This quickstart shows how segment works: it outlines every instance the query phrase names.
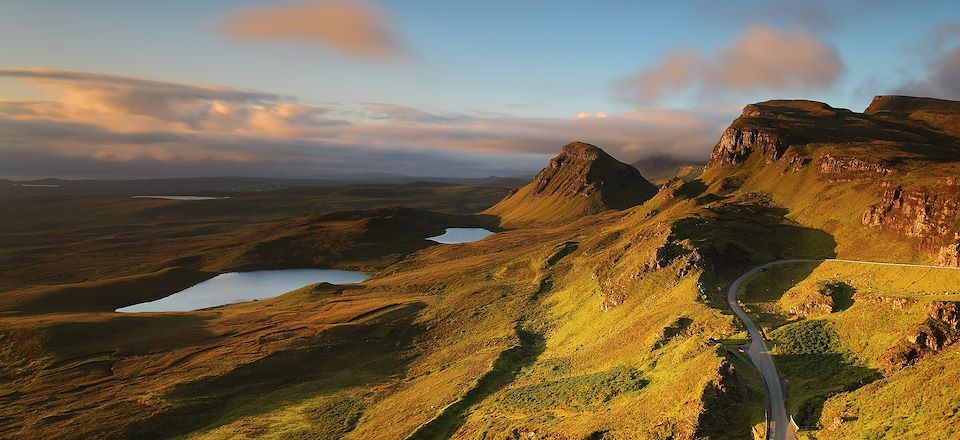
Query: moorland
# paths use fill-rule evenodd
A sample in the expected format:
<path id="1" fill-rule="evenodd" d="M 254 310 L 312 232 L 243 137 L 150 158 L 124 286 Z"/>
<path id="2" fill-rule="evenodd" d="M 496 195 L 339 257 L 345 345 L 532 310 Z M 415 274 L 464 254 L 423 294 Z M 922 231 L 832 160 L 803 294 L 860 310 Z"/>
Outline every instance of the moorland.
<path id="1" fill-rule="evenodd" d="M 488 179 L 474 182 L 283 183 L 248 185 L 167 181 L 92 184 L 0 182 L 0 366 L 0 437 L 58 438 L 377 438 L 740 439 L 766 436 L 767 386 L 781 386 L 800 438 L 951 438 L 960 433 L 960 401 L 953 367 L 960 352 L 958 245 L 960 241 L 960 102 L 882 95 L 861 113 L 810 101 L 770 101 L 748 105 L 719 137 L 711 156 L 702 166 L 679 165 L 672 179 L 658 176 L 656 186 L 639 171 L 587 142 L 570 142 L 530 181 Z M 329 268 L 364 271 L 371 277 L 359 284 L 312 284 L 276 297 L 188 312 L 116 313 L 117 308 L 161 298 L 224 272 L 286 268 Z M 780 259 L 806 259 L 810 262 L 771 267 L 745 282 L 737 296 L 768 344 L 783 383 L 765 385 L 743 350 L 750 338 L 727 304 L 725 288 L 749 269 Z M 451 227 L 483 227 L 497 233 L 472 243 L 440 244 L 426 240 Z M 144 192 L 227 197 L 193 201 L 131 198 Z M 917 266 L 879 266 L 837 260 L 909 263 Z"/>

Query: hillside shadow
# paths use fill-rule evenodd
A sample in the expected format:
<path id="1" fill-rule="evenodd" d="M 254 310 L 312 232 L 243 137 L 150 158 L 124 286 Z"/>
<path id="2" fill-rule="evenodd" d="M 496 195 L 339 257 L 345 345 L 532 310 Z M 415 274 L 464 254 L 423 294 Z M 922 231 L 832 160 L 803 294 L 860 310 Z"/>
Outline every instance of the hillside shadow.
<path id="1" fill-rule="evenodd" d="M 407 440 L 448 439 L 465 423 L 471 407 L 514 381 L 522 369 L 534 363 L 545 348 L 545 341 L 544 336 L 517 328 L 517 334 L 521 344 L 503 352 L 494 363 L 492 369 L 477 382 L 476 386 L 466 393 L 461 399 L 449 406 L 437 417 L 413 433 Z"/>
<path id="2" fill-rule="evenodd" d="M 823 405 L 827 398 L 838 393 L 853 391 L 880 378 L 882 374 L 877 370 L 851 363 L 840 353 L 819 353 L 817 354 L 774 354 L 773 359 L 782 376 L 792 378 L 785 389 L 785 398 L 790 408 L 792 401 L 799 401 L 796 414 L 792 414 L 797 424 L 803 429 L 817 429 L 822 413 Z"/>
<path id="3" fill-rule="evenodd" d="M 657 349 L 667 344 L 672 339 L 686 330 L 692 325 L 693 321 L 691 318 L 684 316 L 678 318 L 669 325 L 665 327 L 657 334 L 657 338 L 653 345 L 652 349 Z"/>
<path id="4" fill-rule="evenodd" d="M 674 242 L 688 242 L 696 246 L 698 265 L 704 270 L 699 280 L 702 293 L 702 299 L 712 307 L 727 310 L 726 289 L 732 282 L 746 271 L 763 263 L 783 259 L 817 259 L 834 258 L 837 244 L 832 235 L 821 229 L 807 227 L 787 218 L 788 210 L 775 204 L 765 196 L 757 194 L 748 194 L 724 199 L 706 209 L 709 215 L 687 217 L 672 224 L 668 240 Z"/>
<path id="5" fill-rule="evenodd" d="M 464 216 L 464 221 L 461 227 L 478 227 L 487 229 L 493 232 L 500 232 L 504 230 L 501 227 L 501 218 L 496 215 L 479 213 L 466 216 Z"/>
<path id="6" fill-rule="evenodd" d="M 824 287 L 828 292 L 833 301 L 832 312 L 838 312 L 846 310 L 853 305 L 854 301 L 853 298 L 857 290 L 852 286 L 842 281 L 833 281 L 824 285 Z"/>
<path id="7" fill-rule="evenodd" d="M 701 179 L 697 179 L 685 183 L 676 190 L 674 194 L 680 196 L 691 199 L 695 198 L 707 191 L 708 187 Z"/>
<path id="8" fill-rule="evenodd" d="M 256 361 L 241 365 L 223 375 L 203 378 L 178 385 L 163 397 L 171 406 L 147 419 L 133 424 L 115 438 L 135 439 L 150 438 L 166 438 L 183 436 L 197 430 L 226 424 L 246 416 L 260 414 L 299 402 L 305 399 L 353 387 L 378 383 L 404 370 L 408 361 L 401 355 L 410 345 L 420 329 L 413 321 L 424 305 L 415 303 L 387 313 L 378 318 L 359 324 L 348 324 L 337 326 L 323 332 L 314 341 L 273 353 Z"/>

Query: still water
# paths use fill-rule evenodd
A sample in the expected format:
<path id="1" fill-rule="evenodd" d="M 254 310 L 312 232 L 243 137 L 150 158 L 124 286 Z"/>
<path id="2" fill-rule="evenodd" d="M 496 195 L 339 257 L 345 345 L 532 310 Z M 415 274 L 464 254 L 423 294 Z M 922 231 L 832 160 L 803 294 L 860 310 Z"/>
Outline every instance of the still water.
<path id="1" fill-rule="evenodd" d="M 153 312 L 188 311 L 276 296 L 314 283 L 325 282 L 336 284 L 358 283 L 367 279 L 367 275 L 361 272 L 321 269 L 286 269 L 243 272 L 237 272 L 221 274 L 181 291 L 157 300 L 124 307 L 116 310 L 118 312 Z"/>
<path id="2" fill-rule="evenodd" d="M 476 241 L 480 240 L 488 236 L 493 235 L 493 232 L 482 228 L 447 228 L 445 233 L 441 235 L 427 238 L 429 240 L 445 244 L 464 243 Z"/>
<path id="3" fill-rule="evenodd" d="M 228 197 L 217 197 L 195 196 L 169 195 L 145 195 L 141 196 L 134 196 L 133 198 L 159 199 L 189 201 L 210 200 L 226 198 Z"/>

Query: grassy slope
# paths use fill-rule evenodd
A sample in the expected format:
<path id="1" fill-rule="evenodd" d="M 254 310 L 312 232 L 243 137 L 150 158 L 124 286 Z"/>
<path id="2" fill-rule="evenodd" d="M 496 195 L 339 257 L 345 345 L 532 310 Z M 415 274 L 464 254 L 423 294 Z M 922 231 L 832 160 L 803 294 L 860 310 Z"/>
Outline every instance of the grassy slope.
<path id="1" fill-rule="evenodd" d="M 603 313 L 596 271 L 616 259 L 619 268 L 638 273 L 659 241 L 636 242 L 637 236 L 664 237 L 665 220 L 695 210 L 692 200 L 660 198 L 654 215 L 652 206 L 587 218 L 563 227 L 509 231 L 474 244 L 428 247 L 381 271 L 361 287 L 344 291 L 320 286 L 273 299 L 190 313 L 136 315 L 60 310 L 55 313 L 2 318 L 4 367 L 0 391 L 0 406 L 8 417 L 0 429 L 6 435 L 56 435 L 68 438 L 100 433 L 126 437 L 187 434 L 219 438 L 289 435 L 302 437 L 399 438 L 418 432 L 431 439 L 431 420 L 460 437 L 506 435 L 529 429 L 547 433 L 605 433 L 611 437 L 690 437 L 697 428 L 705 391 L 713 387 L 724 349 L 715 341 L 733 335 L 732 318 L 698 300 L 697 270 L 678 278 L 673 268 L 649 273 L 631 285 L 624 303 Z M 134 277 L 102 299 L 108 308 L 124 291 L 153 285 L 155 277 Z M 663 344 L 655 346 L 658 335 L 677 322 L 690 322 Z M 561 403 L 557 393 L 575 393 Z M 758 421 L 744 420 L 746 430 Z"/>
<path id="2" fill-rule="evenodd" d="M 366 413 L 350 438 L 395 438 L 417 431 L 416 420 L 426 423 L 436 417 L 451 421 L 443 428 L 433 426 L 418 432 L 418 438 L 441 437 L 446 430 L 456 430 L 456 438 L 513 436 L 534 430 L 542 435 L 585 435 L 607 431 L 614 437 L 645 432 L 649 435 L 690 435 L 695 427 L 702 390 L 713 377 L 721 359 L 708 346 L 709 338 L 730 333 L 730 319 L 695 303 L 695 278 L 651 277 L 637 290 L 650 295 L 636 295 L 610 312 L 601 313 L 597 282 L 590 273 L 595 266 L 607 261 L 623 242 L 605 242 L 595 231 L 623 214 L 588 219 L 564 228 L 515 231 L 488 240 L 489 251 L 510 259 L 489 267 L 483 283 L 458 277 L 449 283 L 460 287 L 446 291 L 435 308 L 425 310 L 425 318 L 441 321 L 437 343 L 413 363 L 407 381 L 394 393 Z M 655 353 L 652 347 L 656 333 L 682 315 L 689 315 L 696 324 L 685 334 Z M 524 356 L 503 359 L 506 348 L 524 345 L 517 332 L 542 338 L 542 348 L 529 349 Z M 549 266 L 546 262 L 564 242 L 581 239 L 577 250 Z M 678 393 L 683 399 L 655 402 L 651 397 L 664 392 Z M 490 379 L 490 371 L 511 370 L 508 380 Z M 509 250 L 497 252 L 506 242 L 515 248 L 527 248 L 520 258 Z M 571 393 L 578 389 L 593 391 L 559 401 L 558 393 Z M 495 382 L 500 389 L 485 389 L 478 395 L 469 391 Z M 541 282 L 548 277 L 557 288 L 543 291 Z M 622 221 L 612 228 L 625 229 Z"/>
<path id="3" fill-rule="evenodd" d="M 931 301 L 959 300 L 956 286 L 960 284 L 960 271 L 898 267 L 886 267 L 837 262 L 824 262 L 771 268 L 753 279 L 744 289 L 742 299 L 773 342 L 774 357 L 782 375 L 790 381 L 788 408 L 791 415 L 810 411 L 811 415 L 801 418 L 800 423 L 819 424 L 823 429 L 815 433 L 816 438 L 869 438 L 876 433 L 880 437 L 941 438 L 953 429 L 945 429 L 953 416 L 944 408 L 951 408 L 957 398 L 942 387 L 943 382 L 957 380 L 943 368 L 955 355 L 955 347 L 904 370 L 891 369 L 885 354 L 928 319 L 926 307 Z M 796 304 L 815 300 L 825 301 L 822 285 L 838 282 L 850 287 L 851 299 L 835 302 L 834 312 L 820 310 L 804 317 L 789 312 Z M 903 421 L 891 415 L 908 409 L 911 416 Z M 924 432 L 918 428 L 932 422 L 941 428 Z M 911 298 L 912 302 L 898 304 L 884 299 Z M 926 396 L 922 405 L 913 394 Z M 837 424 L 840 417 L 847 417 L 846 423 Z M 882 404 L 877 403 L 877 392 L 882 396 Z"/>
<path id="4" fill-rule="evenodd" d="M 560 224 L 567 223 L 585 215 L 594 214 L 607 210 L 599 197 L 577 197 L 538 196 L 534 194 L 534 184 L 530 183 L 520 188 L 514 193 L 484 212 L 501 218 L 503 225 L 507 227 L 522 227 L 540 224 Z"/>
<path id="5" fill-rule="evenodd" d="M 792 255 L 830 256 L 834 245 L 828 236 L 785 219 L 781 208 L 759 204 L 743 195 L 705 197 L 695 184 L 671 197 L 666 191 L 647 204 L 628 211 L 589 217 L 567 226 L 510 231 L 473 244 L 429 247 L 383 270 L 361 288 L 339 293 L 296 293 L 273 300 L 226 307 L 207 312 L 130 317 L 96 313 L 10 319 L 4 352 L 10 364 L 1 399 L 8 414 L 37 414 L 0 429 L 36 434 L 84 435 L 95 429 L 131 436 L 146 433 L 189 434 L 213 438 L 277 436 L 280 432 L 299 437 L 401 438 L 419 431 L 421 439 L 456 430 L 457 438 L 516 436 L 524 432 L 604 438 L 688 438 L 697 430 L 711 438 L 744 438 L 763 420 L 758 381 L 732 348 L 739 336 L 719 297 L 701 293 L 698 278 L 709 293 L 742 270 L 716 271 L 701 279 L 698 269 L 677 277 L 682 261 L 649 273 L 642 269 L 664 239 L 687 240 L 705 251 L 734 245 L 746 250 L 752 262 Z M 739 400 L 709 404 L 724 356 L 738 368 Z M 610 272 L 623 274 L 627 295 L 622 303 L 603 313 L 602 275 Z M 337 347 L 339 361 L 317 364 L 316 347 Z M 370 348 L 371 332 L 390 321 L 401 331 L 377 335 L 378 344 Z M 725 423 L 703 431 L 704 412 Z M 415 315 L 390 315 L 400 307 L 407 309 L 426 306 Z M 36 399 L 52 392 L 62 396 L 50 403 Z M 179 319 L 175 333 L 157 332 Z M 371 368 L 358 370 L 352 361 L 360 359 Z M 571 241 L 577 245 L 573 252 L 559 252 Z M 96 383 L 98 392 L 75 386 Z M 38 359 L 34 363 L 12 362 L 23 358 Z M 732 409 L 742 416 L 722 416 Z"/>
<path id="6" fill-rule="evenodd" d="M 872 183 L 849 182 L 833 183 L 821 181 L 814 166 L 806 166 L 800 172 L 786 171 L 775 165 L 764 165 L 759 157 L 753 155 L 741 168 L 710 168 L 703 179 L 711 184 L 711 191 L 719 191 L 725 179 L 743 179 L 740 192 L 758 192 L 771 196 L 775 202 L 788 210 L 787 217 L 806 227 L 817 229 L 829 234 L 836 243 L 836 255 L 840 258 L 862 259 L 875 261 L 928 262 L 927 258 L 916 252 L 910 242 L 883 235 L 872 229 L 863 227 L 860 222 L 864 209 L 880 200 Z"/>
<path id="7" fill-rule="evenodd" d="M 722 348 L 709 348 L 711 338 L 732 337 L 728 318 L 697 302 L 697 291 L 690 276 L 676 281 L 669 270 L 636 284 L 636 292 L 656 292 L 650 296 L 632 295 L 621 306 L 598 315 L 600 300 L 589 262 L 610 261 L 629 236 L 646 232 L 655 236 L 660 219 L 682 217 L 693 212 L 689 202 L 674 204 L 661 201 L 660 214 L 647 218 L 652 206 L 641 207 L 628 214 L 588 220 L 562 229 L 514 231 L 462 255 L 460 247 L 438 248 L 393 267 L 377 285 L 392 293 L 403 287 L 437 294 L 420 319 L 427 331 L 414 350 L 416 354 L 403 380 L 382 388 L 357 419 L 350 438 L 391 438 L 411 433 L 438 417 L 460 438 L 514 436 L 524 433 L 590 435 L 616 437 L 638 432 L 650 438 L 691 435 L 704 404 L 701 400 L 721 360 Z M 839 314 L 829 324 L 839 335 L 824 346 L 805 347 L 806 335 L 822 333 L 798 331 L 800 352 L 833 362 L 819 362 L 820 372 L 831 375 L 832 381 L 795 379 L 794 387 L 815 383 L 811 393 L 793 391 L 794 407 L 805 399 L 873 377 L 877 368 L 868 360 L 914 322 L 911 313 L 897 313 L 899 320 L 893 320 L 889 313 L 858 304 Z M 917 276 L 904 287 L 890 287 L 908 279 L 906 271 L 871 272 L 859 267 L 850 271 L 851 283 L 865 292 L 911 291 L 927 279 L 926 291 L 945 282 Z M 302 425 L 309 403 L 287 407 L 241 422 L 233 422 L 208 433 L 214 436 L 234 436 L 268 420 L 271 433 Z M 742 244 L 751 249 L 749 234 L 770 227 L 737 220 L 725 211 L 716 233 L 700 238 L 712 242 L 749 240 Z M 653 349 L 653 335 L 681 317 L 689 318 L 696 324 L 661 348 Z M 559 244 L 568 240 L 580 240 L 579 249 L 546 271 L 543 265 Z M 514 328 L 543 336 L 543 346 L 514 358 L 515 347 L 524 345 Z M 809 243 L 810 233 L 802 233 L 778 251 L 754 253 L 762 259 L 786 256 L 800 243 Z M 863 315 L 886 323 L 903 322 L 878 333 L 870 323 L 840 319 Z M 628 259 L 645 260 L 653 246 L 651 242 L 629 252 Z M 447 266 L 459 276 L 437 283 L 434 270 Z M 741 425 L 749 428 L 760 414 L 756 406 L 740 404 L 737 408 L 756 414 Z M 548 276 L 557 288 L 542 293 L 537 282 Z M 785 365 L 788 376 L 803 368 L 790 369 L 787 350 L 777 360 Z M 858 339 L 854 328 L 865 329 L 878 341 Z M 588 399 L 580 393 L 568 394 L 580 388 L 593 390 Z M 827 401 L 824 418 L 830 411 L 837 397 Z M 795 366 L 810 367 L 809 355 Z M 656 399 L 663 395 L 686 396 L 679 399 Z M 584 240 L 585 231 L 598 238 Z M 855 283 L 876 282 L 874 288 Z M 749 376 L 740 381 L 750 387 Z M 424 439 L 433 431 L 420 431 Z"/>

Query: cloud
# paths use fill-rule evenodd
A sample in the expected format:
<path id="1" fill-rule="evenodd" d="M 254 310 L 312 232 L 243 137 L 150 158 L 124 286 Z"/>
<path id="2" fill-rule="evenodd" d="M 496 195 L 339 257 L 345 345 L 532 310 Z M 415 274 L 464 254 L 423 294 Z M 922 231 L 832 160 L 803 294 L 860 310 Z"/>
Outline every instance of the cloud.
<path id="1" fill-rule="evenodd" d="M 629 102 L 645 103 L 658 102 L 674 94 L 695 92 L 703 96 L 746 94 L 757 92 L 794 92 L 826 89 L 834 84 L 845 68 L 835 49 L 806 31 L 783 32 L 766 26 L 750 27 L 732 44 L 708 56 L 694 49 L 677 50 L 667 54 L 658 65 L 642 70 L 617 82 L 616 89 L 620 97 Z"/>
<path id="2" fill-rule="evenodd" d="M 750 26 L 762 23 L 790 29 L 807 29 L 819 32 L 825 32 L 843 28 L 848 23 L 859 20 L 881 11 L 887 12 L 899 8 L 903 9 L 912 7 L 909 3 L 886 0 L 853 0 L 843 1 L 809 0 L 802 1 L 790 0 L 728 0 L 721 2 L 713 0 L 696 0 L 694 4 L 694 10 L 712 22 L 720 21 L 739 26 Z"/>
<path id="3" fill-rule="evenodd" d="M 167 130 L 178 131 L 202 129 L 217 131 L 244 131 L 254 129 L 282 134 L 289 132 L 291 122 L 318 122 L 330 108 L 300 104 L 290 97 L 275 94 L 217 86 L 189 85 L 110 74 L 35 68 L 0 69 L 0 77 L 16 78 L 44 91 L 54 101 L 8 102 L 0 104 L 0 114 L 18 113 L 20 117 L 41 116 L 69 121 L 82 121 L 110 127 L 116 131 L 138 131 L 155 129 L 161 125 Z"/>
<path id="4" fill-rule="evenodd" d="M 364 109 L 368 112 L 370 117 L 374 119 L 379 119 L 423 123 L 436 123 L 451 122 L 456 120 L 466 118 L 462 115 L 441 115 L 424 111 L 419 109 L 394 104 L 384 103 L 362 103 Z"/>
<path id="5" fill-rule="evenodd" d="M 373 4 L 359 0 L 327 0 L 313 2 L 253 7 L 235 12 L 224 20 L 221 27 L 227 34 L 240 39 L 251 40 L 297 42 L 320 45 L 349 56 L 370 59 L 382 59 L 400 56 L 406 52 L 405 47 L 390 26 L 383 11 Z"/>
<path id="6" fill-rule="evenodd" d="M 900 94 L 931 97 L 946 99 L 960 99 L 960 22 L 948 22 L 935 29 L 926 39 L 919 52 L 925 54 L 925 72 L 921 78 L 910 81 L 896 88 L 895 93 Z"/>
<path id="7" fill-rule="evenodd" d="M 482 113 L 440 114 L 393 104 L 369 103 L 359 106 L 315 106 L 281 95 L 216 86 L 198 86 L 104 74 L 40 69 L 0 69 L 0 77 L 14 77 L 44 92 L 51 99 L 36 101 L 0 101 L 0 175 L 47 177 L 140 177 L 236 175 L 329 177 L 378 173 L 397 173 L 425 176 L 531 175 L 567 142 L 579 139 L 600 145 L 616 157 L 629 162 L 648 155 L 668 154 L 677 157 L 705 160 L 721 129 L 736 113 L 652 109 L 615 113 L 599 111 L 562 118 L 524 118 Z"/>

